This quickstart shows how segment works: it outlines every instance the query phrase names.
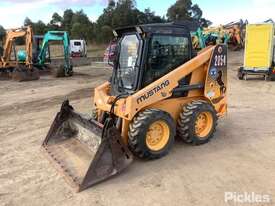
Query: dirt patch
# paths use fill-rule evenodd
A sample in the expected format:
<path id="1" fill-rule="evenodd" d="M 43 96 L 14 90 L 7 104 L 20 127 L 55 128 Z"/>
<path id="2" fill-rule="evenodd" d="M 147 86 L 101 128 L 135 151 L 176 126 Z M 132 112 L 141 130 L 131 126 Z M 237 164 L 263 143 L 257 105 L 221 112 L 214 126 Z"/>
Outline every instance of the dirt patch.
<path id="1" fill-rule="evenodd" d="M 22 103 L 18 103 L 8 106 L 1 107 L 0 114 L 1 115 L 16 115 L 20 114 L 21 115 L 32 112 L 47 110 L 50 107 L 54 105 L 61 105 L 61 104 L 64 100 L 68 99 L 72 101 L 74 100 L 78 100 L 90 97 L 94 94 L 94 88 L 84 88 L 72 92 L 65 96 L 63 95 L 56 96 L 49 98 L 40 99 L 35 101 Z"/>

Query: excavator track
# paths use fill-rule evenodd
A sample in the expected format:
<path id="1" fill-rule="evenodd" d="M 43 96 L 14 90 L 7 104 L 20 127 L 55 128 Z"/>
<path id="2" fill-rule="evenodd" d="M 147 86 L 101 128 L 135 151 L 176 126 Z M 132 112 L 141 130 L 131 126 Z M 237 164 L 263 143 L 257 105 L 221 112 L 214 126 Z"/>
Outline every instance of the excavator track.
<path id="1" fill-rule="evenodd" d="M 25 81 L 29 81 L 38 80 L 40 78 L 39 71 L 35 68 L 29 68 L 22 65 L 20 65 L 15 68 L 12 73 L 12 79 L 16 81 L 22 82 Z"/>

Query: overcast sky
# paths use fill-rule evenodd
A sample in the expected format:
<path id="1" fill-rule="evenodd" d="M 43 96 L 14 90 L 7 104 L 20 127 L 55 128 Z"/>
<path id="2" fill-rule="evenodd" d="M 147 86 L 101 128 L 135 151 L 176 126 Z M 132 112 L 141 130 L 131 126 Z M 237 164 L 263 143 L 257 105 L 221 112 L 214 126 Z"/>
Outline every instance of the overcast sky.
<path id="1" fill-rule="evenodd" d="M 83 9 L 90 19 L 94 22 L 108 4 L 108 0 L 0 0 L 0 24 L 7 28 L 17 27 L 22 25 L 25 17 L 28 17 L 34 21 L 41 20 L 48 23 L 54 11 L 62 15 L 64 10 L 70 8 L 77 10 Z M 248 19 L 250 23 L 258 23 L 270 18 L 275 19 L 275 0 L 193 0 L 193 3 L 197 3 L 203 11 L 203 16 L 213 22 L 215 25 L 227 23 L 241 19 Z M 159 15 L 166 15 L 166 12 L 169 7 L 177 1 L 175 0 L 136 0 L 138 9 L 143 10 L 148 7 Z"/>

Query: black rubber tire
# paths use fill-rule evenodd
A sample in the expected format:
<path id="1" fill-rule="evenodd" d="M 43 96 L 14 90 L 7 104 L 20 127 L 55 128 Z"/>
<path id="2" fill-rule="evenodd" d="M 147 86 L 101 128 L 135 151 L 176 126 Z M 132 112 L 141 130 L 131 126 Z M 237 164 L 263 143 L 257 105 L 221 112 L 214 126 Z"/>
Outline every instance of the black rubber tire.
<path id="1" fill-rule="evenodd" d="M 240 67 L 238 70 L 238 72 L 237 76 L 239 80 L 243 80 L 244 79 L 244 75 L 245 75 Z"/>
<path id="2" fill-rule="evenodd" d="M 199 145 L 207 143 L 212 139 L 216 130 L 217 122 L 217 115 L 215 110 L 213 106 L 206 101 L 202 100 L 197 100 L 189 103 L 183 106 L 183 109 L 178 120 L 177 129 L 177 136 L 181 138 L 185 143 L 193 145 Z M 195 123 L 197 116 L 202 112 L 209 112 L 212 114 L 213 120 L 213 124 L 212 128 L 207 136 L 203 139 L 198 137 L 195 132 Z"/>
<path id="3" fill-rule="evenodd" d="M 60 65 L 60 66 L 51 67 L 51 72 L 53 76 L 57 78 L 61 77 L 65 77 L 65 74 L 64 65 Z"/>
<path id="4" fill-rule="evenodd" d="M 129 148 L 133 153 L 136 156 L 143 159 L 156 159 L 160 158 L 164 156 L 168 153 L 172 146 L 174 142 L 174 138 L 176 133 L 176 127 L 173 118 L 168 113 L 161 110 L 153 109 L 146 109 L 138 114 L 129 125 L 129 130 L 128 134 L 129 138 L 128 142 Z M 148 130 L 150 125 L 154 122 L 160 120 L 162 120 L 166 122 L 170 130 L 170 135 L 167 143 L 164 148 L 158 151 L 153 151 L 148 148 L 146 144 L 146 134 Z"/>

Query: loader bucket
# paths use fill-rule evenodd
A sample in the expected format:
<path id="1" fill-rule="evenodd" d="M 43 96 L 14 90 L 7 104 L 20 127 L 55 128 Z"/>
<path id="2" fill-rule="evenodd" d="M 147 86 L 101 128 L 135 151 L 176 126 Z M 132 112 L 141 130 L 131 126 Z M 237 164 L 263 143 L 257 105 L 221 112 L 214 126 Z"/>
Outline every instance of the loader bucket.
<path id="1" fill-rule="evenodd" d="M 120 133 L 115 126 L 103 125 L 80 114 L 75 112 L 67 99 L 62 105 L 61 110 L 57 115 L 42 145 L 42 149 L 51 162 L 55 165 L 56 169 L 62 173 L 65 179 L 78 192 L 79 192 L 104 180 L 119 173 L 131 163 L 133 159 L 132 155 L 121 139 Z"/>

